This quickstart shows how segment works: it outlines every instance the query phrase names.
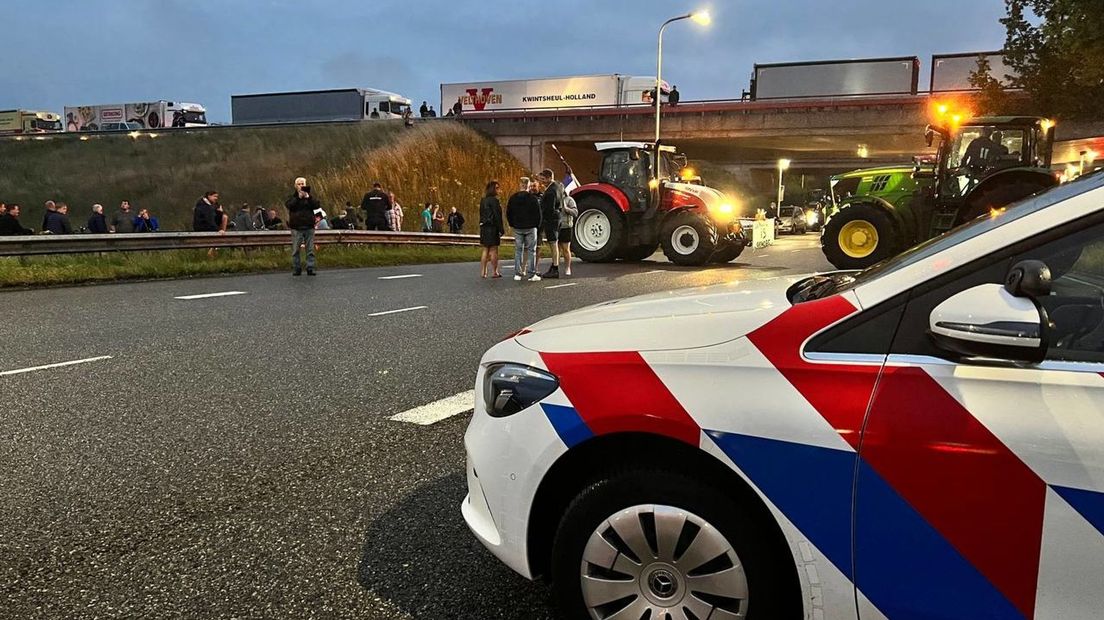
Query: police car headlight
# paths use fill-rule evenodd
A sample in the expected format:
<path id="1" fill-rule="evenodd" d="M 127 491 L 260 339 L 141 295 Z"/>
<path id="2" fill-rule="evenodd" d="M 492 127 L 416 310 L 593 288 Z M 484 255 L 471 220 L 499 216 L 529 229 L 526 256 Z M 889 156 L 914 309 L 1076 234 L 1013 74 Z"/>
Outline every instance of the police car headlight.
<path id="1" fill-rule="evenodd" d="M 499 364 L 491 366 L 487 369 L 483 388 L 485 408 L 488 414 L 493 417 L 504 417 L 512 415 L 546 398 L 559 388 L 558 379 L 545 371 L 518 364 Z"/>

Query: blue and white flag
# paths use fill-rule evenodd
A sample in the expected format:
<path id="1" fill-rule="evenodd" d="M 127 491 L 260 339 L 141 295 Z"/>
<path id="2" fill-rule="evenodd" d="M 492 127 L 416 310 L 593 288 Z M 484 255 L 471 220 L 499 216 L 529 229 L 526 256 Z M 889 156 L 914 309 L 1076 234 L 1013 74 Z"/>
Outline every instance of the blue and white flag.
<path id="1" fill-rule="evenodd" d="M 579 187 L 580 185 L 574 177 L 572 173 L 569 171 L 563 180 L 563 183 L 566 193 L 569 194 L 575 189 Z"/>

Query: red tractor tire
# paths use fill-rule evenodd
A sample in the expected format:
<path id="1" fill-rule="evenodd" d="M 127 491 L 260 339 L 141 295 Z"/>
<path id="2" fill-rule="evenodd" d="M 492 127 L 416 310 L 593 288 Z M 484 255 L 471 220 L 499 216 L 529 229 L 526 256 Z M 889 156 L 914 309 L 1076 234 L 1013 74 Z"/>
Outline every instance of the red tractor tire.
<path id="1" fill-rule="evenodd" d="M 706 264 L 716 249 L 718 242 L 718 234 L 715 224 L 706 217 L 691 211 L 681 211 L 667 218 L 662 227 L 660 241 L 665 255 L 674 264 L 684 266 L 700 266 Z"/>
<path id="2" fill-rule="evenodd" d="M 574 226 L 571 248 L 574 256 L 588 262 L 610 262 L 616 259 L 622 248 L 626 234 L 623 214 L 612 202 L 599 196 L 590 195 L 580 198 L 577 205 L 579 213 Z"/>

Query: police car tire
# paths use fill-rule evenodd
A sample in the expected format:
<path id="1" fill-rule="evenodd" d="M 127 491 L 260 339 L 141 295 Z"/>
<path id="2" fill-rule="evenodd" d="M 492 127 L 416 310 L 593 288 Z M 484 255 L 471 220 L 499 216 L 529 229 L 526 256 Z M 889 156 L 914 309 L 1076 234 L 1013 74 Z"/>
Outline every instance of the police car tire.
<path id="1" fill-rule="evenodd" d="M 561 519 L 553 541 L 551 575 L 557 600 L 566 618 L 589 618 L 579 582 L 583 553 L 588 540 L 599 524 L 624 509 L 641 504 L 660 504 L 680 508 L 701 517 L 723 534 L 738 555 L 747 577 L 749 620 L 795 620 L 803 617 L 800 598 L 793 586 L 796 578 L 789 549 L 773 549 L 763 528 L 774 526 L 761 522 L 756 513 L 716 487 L 702 482 L 691 476 L 664 470 L 635 470 L 614 472 L 591 483 L 579 493 L 569 505 Z"/>

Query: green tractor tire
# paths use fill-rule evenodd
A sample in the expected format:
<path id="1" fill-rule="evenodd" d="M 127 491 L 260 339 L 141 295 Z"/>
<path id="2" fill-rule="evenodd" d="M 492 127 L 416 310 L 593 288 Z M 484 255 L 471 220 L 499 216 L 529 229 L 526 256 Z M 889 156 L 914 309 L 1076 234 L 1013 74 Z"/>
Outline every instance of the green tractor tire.
<path id="1" fill-rule="evenodd" d="M 828 220 L 821 237 L 822 251 L 829 262 L 837 268 L 846 270 L 863 269 L 892 256 L 901 243 L 889 215 L 879 208 L 866 203 L 854 203 L 843 208 Z"/>

